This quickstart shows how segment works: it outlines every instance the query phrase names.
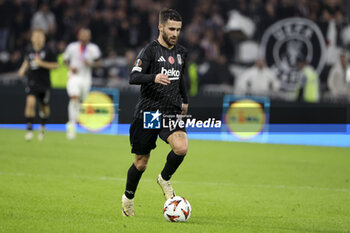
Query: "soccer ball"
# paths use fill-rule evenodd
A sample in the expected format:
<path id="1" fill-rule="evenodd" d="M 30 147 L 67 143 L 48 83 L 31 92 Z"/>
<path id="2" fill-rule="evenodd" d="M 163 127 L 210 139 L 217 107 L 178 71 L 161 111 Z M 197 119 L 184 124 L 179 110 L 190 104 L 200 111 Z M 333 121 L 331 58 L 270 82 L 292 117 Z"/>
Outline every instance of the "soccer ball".
<path id="1" fill-rule="evenodd" d="M 175 197 L 168 199 L 165 203 L 163 208 L 163 212 L 164 216 L 168 221 L 173 222 L 183 222 L 187 221 L 190 217 L 192 209 L 190 203 L 184 198 L 179 196 L 175 196 Z"/>

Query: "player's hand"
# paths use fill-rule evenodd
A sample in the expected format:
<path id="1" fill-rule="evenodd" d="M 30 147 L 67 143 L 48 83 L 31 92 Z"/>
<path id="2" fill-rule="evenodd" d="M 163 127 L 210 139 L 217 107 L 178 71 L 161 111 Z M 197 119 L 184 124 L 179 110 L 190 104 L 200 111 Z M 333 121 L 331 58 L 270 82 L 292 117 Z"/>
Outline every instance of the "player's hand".
<path id="1" fill-rule="evenodd" d="M 74 74 L 78 73 L 77 72 L 77 68 L 73 67 L 70 67 L 70 71 Z"/>
<path id="2" fill-rule="evenodd" d="M 22 69 L 21 68 L 18 72 L 18 76 L 21 78 L 23 78 L 25 75 L 25 71 Z"/>
<path id="3" fill-rule="evenodd" d="M 156 75 L 154 82 L 159 84 L 166 85 L 170 84 L 170 81 L 167 75 L 165 75 L 160 73 Z"/>
<path id="4" fill-rule="evenodd" d="M 42 65 L 42 60 L 38 57 L 37 56 L 34 58 L 34 62 L 36 65 L 41 67 Z"/>
<path id="5" fill-rule="evenodd" d="M 182 111 L 181 115 L 187 115 L 188 110 L 188 106 L 190 105 L 186 104 L 182 104 Z"/>
<path id="6" fill-rule="evenodd" d="M 92 67 L 92 63 L 86 59 L 84 59 L 84 63 L 85 65 L 90 67 L 91 65 Z"/>

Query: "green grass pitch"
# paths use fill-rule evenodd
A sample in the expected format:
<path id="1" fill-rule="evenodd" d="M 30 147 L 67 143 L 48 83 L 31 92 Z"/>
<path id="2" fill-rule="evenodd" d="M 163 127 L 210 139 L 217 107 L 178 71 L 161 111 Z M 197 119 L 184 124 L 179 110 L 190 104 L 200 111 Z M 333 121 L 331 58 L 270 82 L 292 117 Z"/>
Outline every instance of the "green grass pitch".
<path id="1" fill-rule="evenodd" d="M 158 139 L 158 147 L 152 153 L 147 171 L 143 175 L 135 200 L 135 218 L 122 218 L 120 201 L 124 189 L 126 173 L 132 161 L 128 137 L 85 134 L 79 134 L 75 141 L 67 141 L 63 132 L 48 132 L 43 142 L 38 142 L 36 138 L 31 142 L 24 142 L 24 131 L 16 130 L 0 130 L 0 233 L 46 233 L 57 232 L 88 233 L 92 232 L 103 233 L 138 233 L 173 232 L 206 233 L 235 232 L 239 233 L 252 232 L 260 233 L 309 232 L 325 233 L 336 232 L 350 232 L 350 148 L 342 148 L 257 144 L 190 140 L 189 153 L 172 180 L 176 192 L 189 200 L 193 209 L 191 218 L 185 223 L 168 223 L 162 215 L 162 208 L 165 201 L 155 179 L 164 165 L 169 146 Z"/>

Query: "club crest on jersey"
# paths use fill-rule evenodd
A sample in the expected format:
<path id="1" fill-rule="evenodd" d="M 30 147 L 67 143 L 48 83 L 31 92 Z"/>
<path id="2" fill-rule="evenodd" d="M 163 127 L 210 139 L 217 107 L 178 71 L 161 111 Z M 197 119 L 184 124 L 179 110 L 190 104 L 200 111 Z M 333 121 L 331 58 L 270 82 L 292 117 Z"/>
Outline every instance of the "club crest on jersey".
<path id="1" fill-rule="evenodd" d="M 177 60 L 179 65 L 183 64 L 182 63 L 182 59 L 180 54 L 177 54 Z"/>
<path id="2" fill-rule="evenodd" d="M 169 55 L 168 60 L 170 64 L 174 64 L 175 60 L 171 55 L 170 57 Z"/>

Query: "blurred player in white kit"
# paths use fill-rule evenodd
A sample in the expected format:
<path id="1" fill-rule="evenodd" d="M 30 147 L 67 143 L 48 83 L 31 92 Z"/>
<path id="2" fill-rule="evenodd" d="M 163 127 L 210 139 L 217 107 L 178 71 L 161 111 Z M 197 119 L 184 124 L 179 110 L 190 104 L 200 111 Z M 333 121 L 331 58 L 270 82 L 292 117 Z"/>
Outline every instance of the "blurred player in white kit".
<path id="1" fill-rule="evenodd" d="M 101 56 L 101 52 L 98 46 L 90 41 L 91 37 L 91 31 L 87 28 L 83 28 L 79 30 L 78 37 L 78 41 L 70 43 L 67 47 L 64 53 L 64 59 L 68 65 L 69 69 L 67 87 L 67 91 L 70 99 L 68 106 L 68 112 L 67 135 L 67 139 L 74 139 L 76 136 L 76 125 L 80 112 L 81 103 L 87 96 L 89 92 L 91 87 L 92 77 L 92 68 L 101 66 L 100 58 Z"/>

